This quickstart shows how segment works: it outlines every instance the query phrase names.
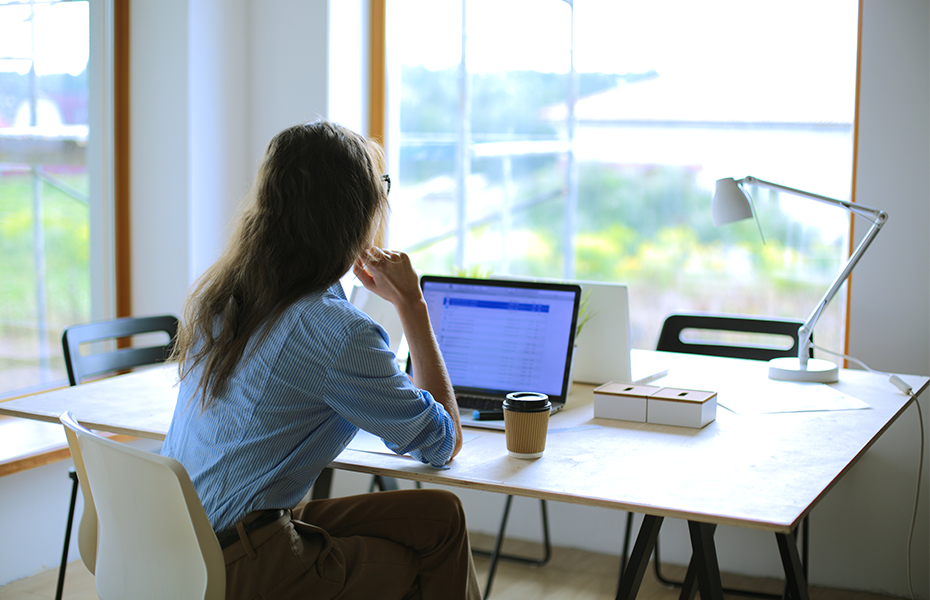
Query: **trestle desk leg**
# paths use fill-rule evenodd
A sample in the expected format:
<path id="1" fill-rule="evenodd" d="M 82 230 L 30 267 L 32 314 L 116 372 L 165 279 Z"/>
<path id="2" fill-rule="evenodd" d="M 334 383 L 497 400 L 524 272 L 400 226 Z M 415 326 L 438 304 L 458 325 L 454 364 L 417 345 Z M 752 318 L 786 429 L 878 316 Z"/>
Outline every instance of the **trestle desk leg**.
<path id="1" fill-rule="evenodd" d="M 620 572 L 621 576 L 626 569 L 629 552 L 629 543 L 632 535 L 631 530 L 632 532 L 634 513 L 632 512 L 627 512 L 626 528 L 624 534 L 624 541 L 621 558 L 621 565 Z"/>
<path id="2" fill-rule="evenodd" d="M 805 567 L 801 562 L 794 533 L 785 534 L 775 533 L 785 573 L 786 581 L 785 598 L 799 600 L 809 600 L 807 581 L 805 574 Z"/>
<path id="3" fill-rule="evenodd" d="M 376 489 L 382 491 L 396 491 L 400 489 L 399 484 L 396 478 L 377 475 L 373 475 L 369 489 L 369 493 L 373 493 Z"/>
<path id="4" fill-rule="evenodd" d="M 696 570 L 696 578 L 702 600 L 723 600 L 723 592 L 719 569 L 713 537 L 716 525 L 712 524 L 689 521 L 689 528 L 692 544 L 692 564 Z"/>
<path id="5" fill-rule="evenodd" d="M 693 600 L 696 596 L 698 590 L 697 579 L 697 570 L 695 562 L 692 556 L 692 560 L 689 563 L 685 577 L 681 584 L 681 591 L 679 596 L 679 600 Z"/>
<path id="6" fill-rule="evenodd" d="M 616 600 L 634 600 L 638 592 L 655 545 L 655 541 L 662 524 L 664 517 L 649 515 L 645 515 L 631 554 L 620 576 Z"/>

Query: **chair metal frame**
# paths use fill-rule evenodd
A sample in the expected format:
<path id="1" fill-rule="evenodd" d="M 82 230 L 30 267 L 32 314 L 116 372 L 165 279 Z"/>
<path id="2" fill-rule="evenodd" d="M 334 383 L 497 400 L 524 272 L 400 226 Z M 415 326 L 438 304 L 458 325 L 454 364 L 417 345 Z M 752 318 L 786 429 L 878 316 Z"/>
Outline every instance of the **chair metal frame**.
<path id="1" fill-rule="evenodd" d="M 674 314 L 667 317 L 662 327 L 656 349 L 660 351 L 707 355 L 765 361 L 782 357 L 796 357 L 799 350 L 799 331 L 804 322 L 789 319 L 735 315 L 718 315 L 702 313 L 688 314 Z M 792 345 L 788 349 L 756 345 L 725 343 L 695 343 L 682 339 L 682 332 L 687 329 L 749 333 L 782 336 L 791 339 Z M 683 582 L 667 578 L 661 572 L 658 531 L 656 531 L 653 566 L 656 578 L 669 587 L 689 586 L 692 598 L 696 589 L 687 576 Z M 808 574 L 809 526 L 809 515 L 801 522 L 802 567 L 806 579 Z M 779 600 L 785 595 L 727 588 L 723 588 L 723 593 L 770 600 Z M 621 575 L 625 567 L 632 528 L 632 512 L 627 519 Z M 812 358 L 814 352 L 811 347 L 810 352 Z"/>
<path id="2" fill-rule="evenodd" d="M 75 325 L 65 328 L 62 337 L 63 353 L 70 386 L 78 385 L 86 377 L 108 374 L 165 361 L 171 354 L 179 325 L 178 319 L 170 315 L 144 317 L 128 317 Z M 82 344 L 105 341 L 158 332 L 165 332 L 170 339 L 167 344 L 119 349 L 82 356 L 80 349 Z M 68 474 L 72 482 L 65 536 L 56 590 L 56 600 L 62 598 L 79 483 L 83 475 L 79 469 L 71 468 Z M 96 513 L 88 490 L 84 489 L 85 506 L 79 530 L 79 542 L 82 558 L 90 572 L 94 572 L 93 563 L 88 564 L 86 544 L 92 543 L 85 540 L 93 529 L 93 544 L 96 544 Z"/>
<path id="3" fill-rule="evenodd" d="M 483 597 L 486 600 L 490 594 L 498 563 L 501 559 L 539 567 L 546 565 L 550 560 L 552 555 L 548 520 L 547 504 L 545 499 L 540 499 L 540 512 L 543 542 L 543 555 L 540 559 L 511 554 L 506 554 L 501 551 L 511 507 L 514 496 L 507 495 L 501 522 L 495 541 L 494 548 L 490 551 L 472 548 L 472 554 L 489 557 L 488 577 Z"/>

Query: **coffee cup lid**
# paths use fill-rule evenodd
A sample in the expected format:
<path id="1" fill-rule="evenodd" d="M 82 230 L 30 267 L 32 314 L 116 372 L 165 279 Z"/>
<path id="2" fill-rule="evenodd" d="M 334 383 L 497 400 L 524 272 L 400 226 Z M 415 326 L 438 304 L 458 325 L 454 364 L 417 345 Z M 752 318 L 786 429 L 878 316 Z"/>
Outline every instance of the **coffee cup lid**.
<path id="1" fill-rule="evenodd" d="M 547 395 L 542 393 L 521 391 L 523 392 L 512 392 L 507 394 L 503 403 L 503 409 L 519 412 L 539 412 L 550 409 L 551 404 Z"/>

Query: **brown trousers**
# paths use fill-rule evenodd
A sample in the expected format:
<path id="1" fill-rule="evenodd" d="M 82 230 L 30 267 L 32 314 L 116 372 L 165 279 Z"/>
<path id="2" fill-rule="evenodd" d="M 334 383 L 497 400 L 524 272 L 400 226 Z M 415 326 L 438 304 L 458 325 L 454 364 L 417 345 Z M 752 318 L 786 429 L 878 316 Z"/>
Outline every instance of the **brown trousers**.
<path id="1" fill-rule="evenodd" d="M 244 529 L 240 528 L 240 540 L 224 549 L 228 600 L 347 599 L 480 599 L 463 509 L 457 495 L 441 490 L 401 490 L 314 501 L 299 507 L 275 522 L 244 535 Z"/>

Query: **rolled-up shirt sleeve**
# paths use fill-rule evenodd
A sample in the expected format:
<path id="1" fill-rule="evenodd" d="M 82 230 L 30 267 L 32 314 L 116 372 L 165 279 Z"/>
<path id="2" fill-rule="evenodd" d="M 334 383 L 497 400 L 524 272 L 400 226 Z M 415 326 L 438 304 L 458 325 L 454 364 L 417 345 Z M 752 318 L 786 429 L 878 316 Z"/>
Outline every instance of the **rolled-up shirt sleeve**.
<path id="1" fill-rule="evenodd" d="M 418 389 L 406 374 L 400 370 L 388 345 L 387 335 L 381 327 L 374 323 L 364 323 L 345 337 L 325 378 L 324 398 L 327 403 L 344 418 L 356 426 L 380 437 L 388 448 L 399 454 L 408 454 L 425 463 L 440 468 L 451 458 L 455 443 L 455 431 L 452 419 L 443 406 L 434 400 L 428 391 Z"/>

